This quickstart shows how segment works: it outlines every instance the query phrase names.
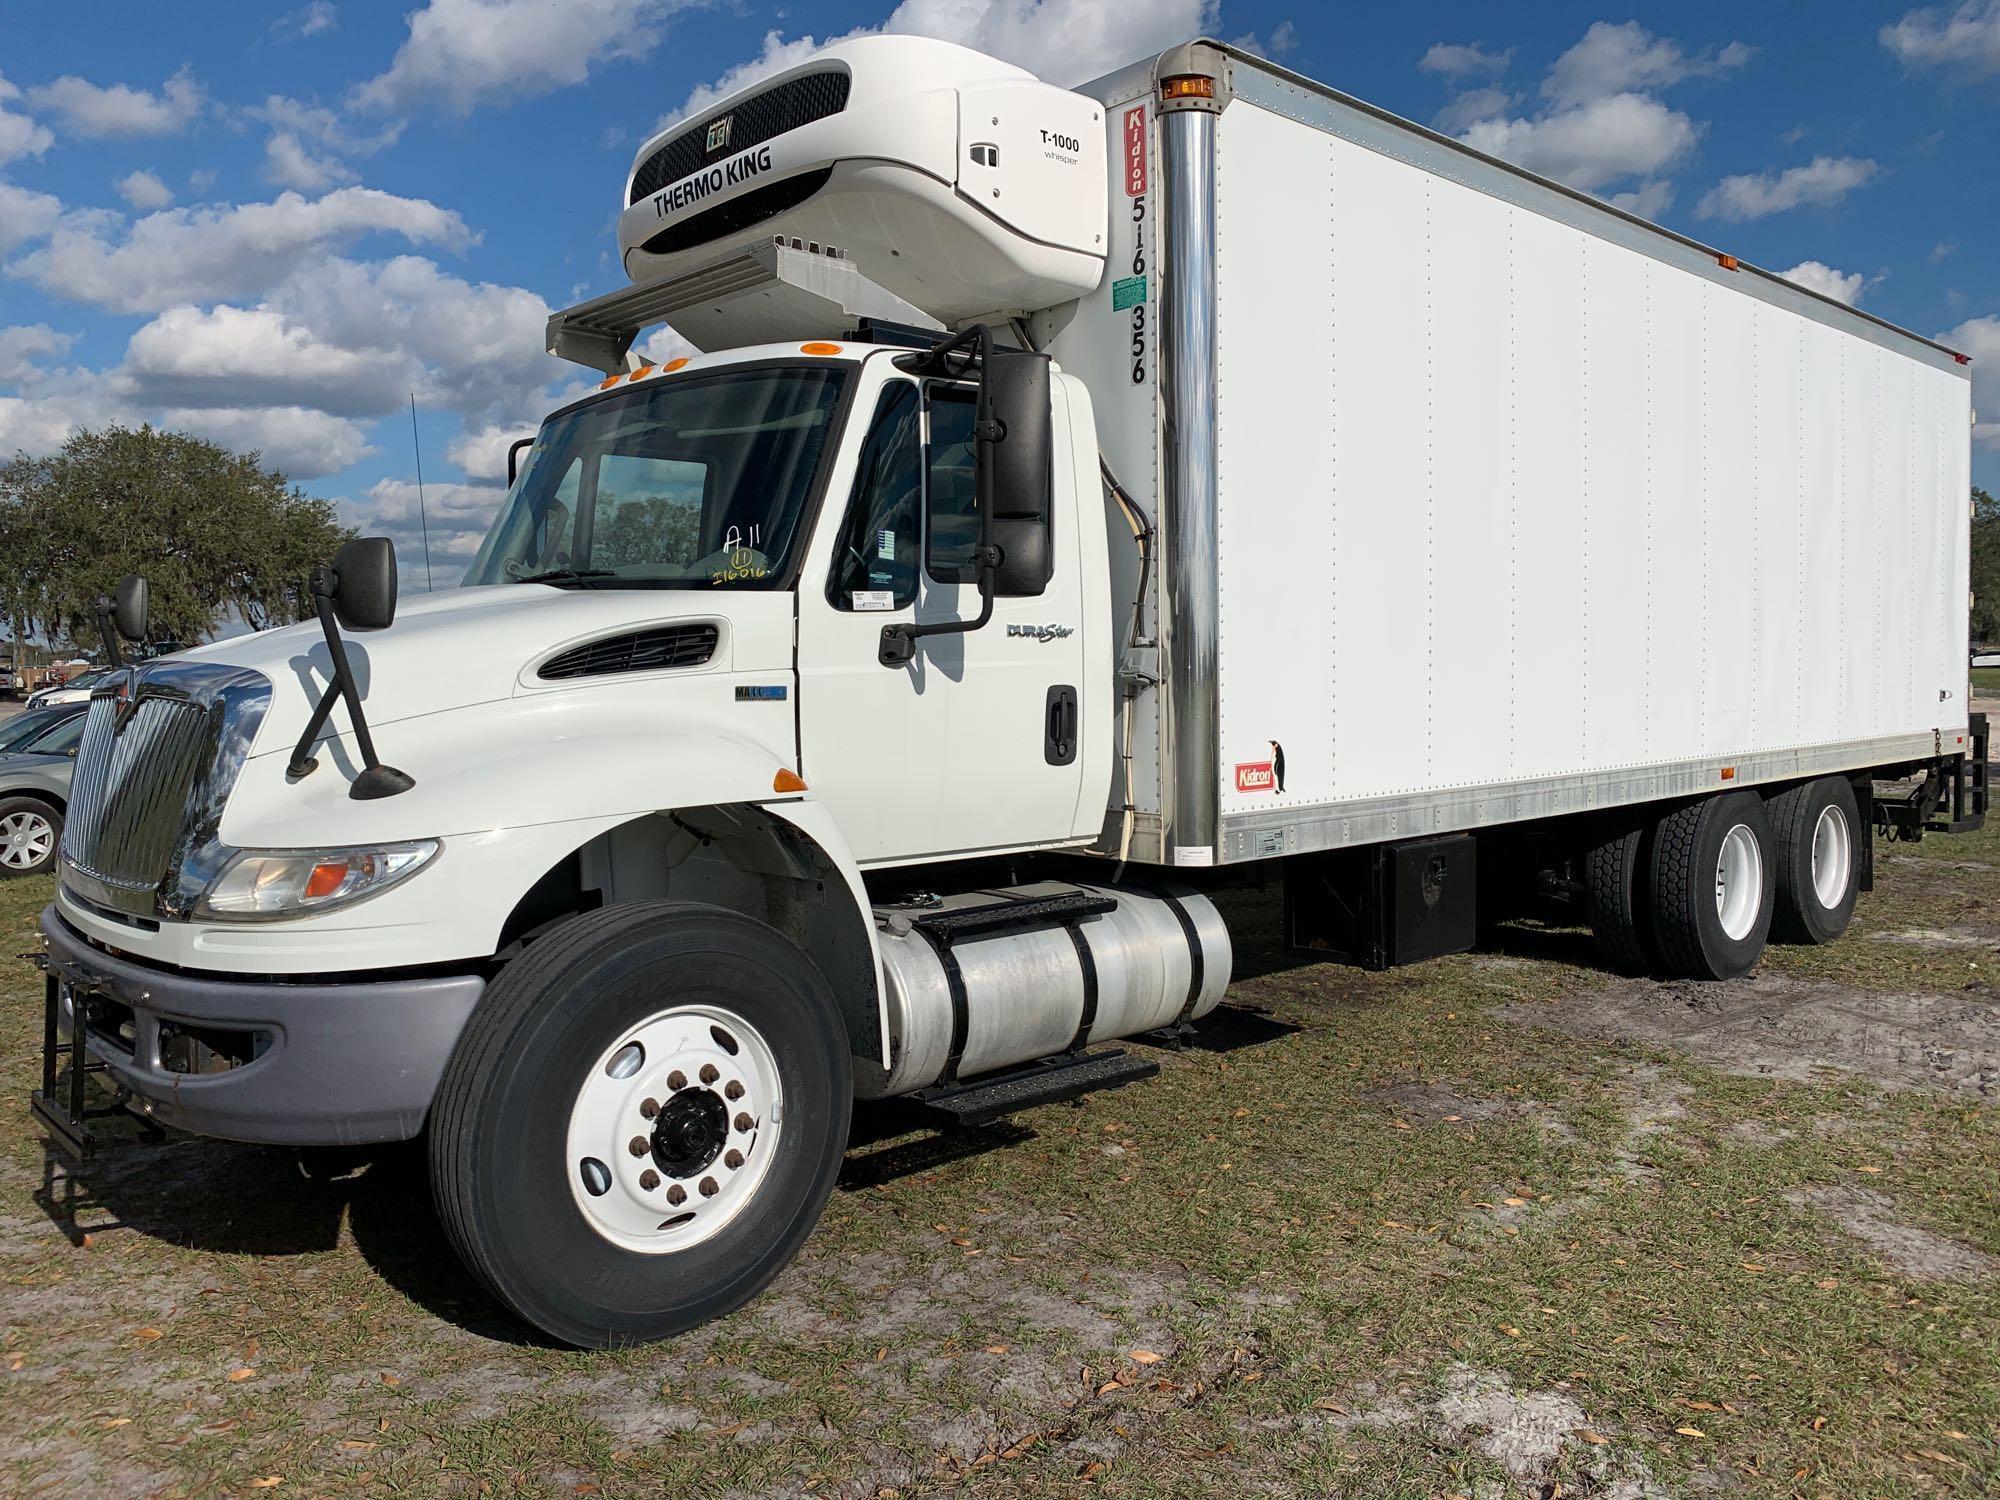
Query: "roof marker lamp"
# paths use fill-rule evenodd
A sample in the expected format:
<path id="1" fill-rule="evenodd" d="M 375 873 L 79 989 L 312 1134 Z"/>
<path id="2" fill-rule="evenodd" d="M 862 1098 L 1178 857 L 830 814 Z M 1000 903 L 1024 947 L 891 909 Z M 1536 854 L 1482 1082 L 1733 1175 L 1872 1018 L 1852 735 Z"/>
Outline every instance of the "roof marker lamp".
<path id="1" fill-rule="evenodd" d="M 198 918 L 228 921 L 260 921 L 314 915 L 340 908 L 381 893 L 411 876 L 431 862 L 440 850 L 439 840 L 431 839 L 365 847 L 296 851 L 242 851 L 233 856 L 203 894 L 194 911 Z"/>

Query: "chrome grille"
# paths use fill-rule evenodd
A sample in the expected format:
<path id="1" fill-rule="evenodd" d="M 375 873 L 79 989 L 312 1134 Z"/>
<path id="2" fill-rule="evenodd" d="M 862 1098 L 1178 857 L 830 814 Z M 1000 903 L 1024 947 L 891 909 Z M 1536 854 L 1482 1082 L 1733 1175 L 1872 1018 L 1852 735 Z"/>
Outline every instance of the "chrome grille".
<path id="1" fill-rule="evenodd" d="M 190 662 L 139 667 L 93 694 L 78 749 L 61 849 L 63 883 L 82 898 L 137 915 L 152 916 L 192 851 L 214 838 L 222 806 L 270 699 L 269 683 L 259 673 Z"/>
<path id="2" fill-rule="evenodd" d="M 167 872 L 179 836 L 186 823 L 190 798 L 214 744 L 214 709 L 193 700 L 150 695 L 125 704 L 111 696 L 97 696 L 91 701 L 79 749 L 62 848 L 63 857 L 81 872 L 105 884 L 127 890 L 152 890 Z"/>

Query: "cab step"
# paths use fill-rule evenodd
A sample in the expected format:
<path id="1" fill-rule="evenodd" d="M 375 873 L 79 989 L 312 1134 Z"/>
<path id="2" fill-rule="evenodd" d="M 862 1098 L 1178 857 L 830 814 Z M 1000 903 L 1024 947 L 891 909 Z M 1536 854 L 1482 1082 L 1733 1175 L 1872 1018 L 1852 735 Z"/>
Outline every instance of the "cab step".
<path id="1" fill-rule="evenodd" d="M 1122 1049 L 1114 1048 L 1086 1054 L 1067 1054 L 1029 1064 L 1021 1068 L 921 1090 L 909 1096 L 910 1100 L 952 1125 L 977 1126 L 1022 1109 L 1078 1098 L 1088 1093 L 1119 1087 L 1156 1076 L 1161 1070 L 1156 1061 L 1131 1055 Z"/>

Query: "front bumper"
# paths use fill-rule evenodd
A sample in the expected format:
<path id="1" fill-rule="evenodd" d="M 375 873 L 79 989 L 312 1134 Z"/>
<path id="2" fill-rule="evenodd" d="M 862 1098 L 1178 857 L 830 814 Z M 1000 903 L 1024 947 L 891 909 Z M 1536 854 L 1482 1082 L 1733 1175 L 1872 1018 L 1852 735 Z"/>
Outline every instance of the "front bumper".
<path id="1" fill-rule="evenodd" d="M 471 975 L 365 981 L 296 983 L 181 972 L 114 956 L 82 940 L 51 905 L 40 918 L 49 969 L 63 989 L 72 1026 L 82 1021 L 87 1049 L 148 1116 L 186 1131 L 244 1141 L 305 1145 L 349 1145 L 409 1139 L 420 1133 L 444 1066 L 486 982 Z"/>

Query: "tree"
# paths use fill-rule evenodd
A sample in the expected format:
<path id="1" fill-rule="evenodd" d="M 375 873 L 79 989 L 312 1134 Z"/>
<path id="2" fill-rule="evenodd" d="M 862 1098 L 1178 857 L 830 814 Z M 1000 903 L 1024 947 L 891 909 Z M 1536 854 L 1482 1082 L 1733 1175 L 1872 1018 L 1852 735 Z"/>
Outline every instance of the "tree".
<path id="1" fill-rule="evenodd" d="M 0 607 L 11 620 L 51 639 L 68 633 L 94 639 L 94 605 L 128 572 L 149 579 L 154 635 L 184 640 L 203 639 L 233 609 L 254 629 L 306 618 L 312 613 L 305 585 L 314 564 L 325 560 L 353 533 L 337 524 L 331 502 L 307 496 L 254 453 L 238 454 L 184 433 L 116 427 L 75 433 L 57 453 L 36 460 L 22 454 L 0 468 Z"/>
<path id="2" fill-rule="evenodd" d="M 1972 491 L 1973 513 L 1971 532 L 1971 589 L 1973 595 L 1970 632 L 1974 641 L 1985 643 L 2000 642 L 2000 501 L 1983 489 L 1974 486 Z"/>

